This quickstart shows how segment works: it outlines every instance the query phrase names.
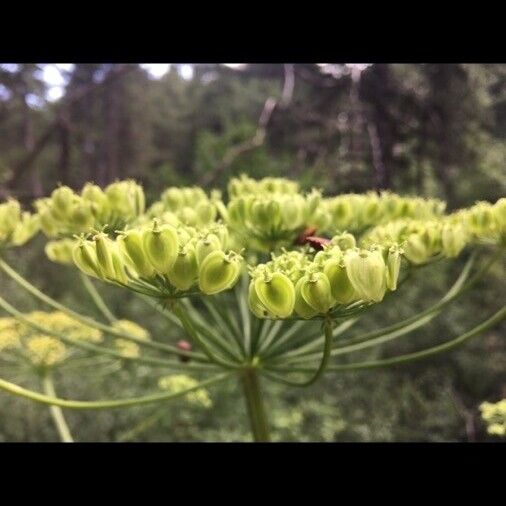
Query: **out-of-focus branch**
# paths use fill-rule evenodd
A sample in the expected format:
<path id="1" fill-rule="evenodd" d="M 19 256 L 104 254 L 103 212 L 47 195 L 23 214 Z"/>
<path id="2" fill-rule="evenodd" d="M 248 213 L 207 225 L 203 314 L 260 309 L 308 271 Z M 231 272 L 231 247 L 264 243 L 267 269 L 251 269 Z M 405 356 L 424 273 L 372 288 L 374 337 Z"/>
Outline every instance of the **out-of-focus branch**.
<path id="1" fill-rule="evenodd" d="M 35 142 L 32 149 L 26 155 L 26 156 L 15 165 L 12 170 L 12 176 L 4 183 L 5 187 L 0 189 L 0 197 L 6 197 L 9 192 L 6 188 L 14 186 L 19 180 L 32 166 L 32 165 L 53 135 L 60 127 L 65 120 L 65 111 L 73 104 L 102 87 L 108 84 L 136 68 L 134 65 L 118 64 L 106 76 L 103 80 L 92 84 L 83 86 L 69 96 L 63 98 L 55 114 L 55 119 L 48 125 L 46 129 Z"/>
<path id="2" fill-rule="evenodd" d="M 373 163 L 375 171 L 376 187 L 378 190 L 386 187 L 386 171 L 383 159 L 382 149 L 380 139 L 376 125 L 373 121 L 367 121 L 367 129 L 370 142 Z"/>
<path id="3" fill-rule="evenodd" d="M 451 395 L 454 404 L 457 411 L 464 420 L 467 438 L 469 442 L 476 442 L 476 430 L 474 416 L 473 412 L 467 408 L 463 401 L 455 389 L 452 388 Z"/>
<path id="4" fill-rule="evenodd" d="M 268 97 L 266 100 L 258 121 L 257 129 L 252 138 L 230 148 L 225 154 L 222 160 L 215 170 L 206 173 L 201 179 L 200 183 L 203 185 L 208 185 L 219 177 L 235 160 L 239 156 L 264 144 L 266 136 L 266 132 L 273 113 L 276 108 L 287 109 L 292 100 L 295 81 L 294 64 L 284 64 L 284 80 L 281 98 Z"/>

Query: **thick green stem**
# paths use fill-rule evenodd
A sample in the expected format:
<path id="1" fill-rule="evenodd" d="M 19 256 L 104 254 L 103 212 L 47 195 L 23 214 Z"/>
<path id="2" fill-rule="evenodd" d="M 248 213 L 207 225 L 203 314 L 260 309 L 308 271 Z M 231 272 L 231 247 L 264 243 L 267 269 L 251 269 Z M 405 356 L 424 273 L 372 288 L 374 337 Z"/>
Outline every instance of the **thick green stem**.
<path id="1" fill-rule="evenodd" d="M 259 379 L 258 372 L 255 367 L 247 367 L 242 372 L 242 379 L 247 408 L 253 435 L 255 442 L 266 442 L 270 441 L 268 423 L 262 396 Z"/>
<path id="2" fill-rule="evenodd" d="M 65 419 L 62 411 L 59 406 L 51 405 L 49 409 L 56 428 L 62 442 L 66 443 L 70 443 L 74 442 L 68 426 Z M 56 393 L 50 372 L 46 372 L 42 377 L 42 384 L 44 392 L 47 396 L 56 397 Z"/>

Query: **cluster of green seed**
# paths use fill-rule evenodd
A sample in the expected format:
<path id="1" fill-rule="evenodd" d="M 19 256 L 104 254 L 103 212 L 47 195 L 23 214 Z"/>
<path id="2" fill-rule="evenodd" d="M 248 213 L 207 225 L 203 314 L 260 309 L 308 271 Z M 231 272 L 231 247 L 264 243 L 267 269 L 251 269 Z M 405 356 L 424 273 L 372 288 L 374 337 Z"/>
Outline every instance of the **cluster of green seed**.
<path id="1" fill-rule="evenodd" d="M 39 219 L 38 215 L 31 214 L 28 212 L 22 212 L 20 203 L 16 200 L 10 199 L 0 205 L 0 247 L 13 246 L 19 246 L 25 243 L 35 235 L 39 229 Z"/>
<path id="2" fill-rule="evenodd" d="M 206 294 L 214 294 L 232 287 L 238 279 L 241 269 L 242 257 L 233 251 L 226 251 L 228 240 L 228 233 L 225 226 L 218 224 L 202 229 L 179 225 L 159 224 L 158 220 L 153 220 L 153 225 L 137 227 L 121 232 L 115 240 L 104 233 L 95 234 L 92 239 L 81 239 L 73 250 L 73 258 L 76 265 L 88 275 L 127 286 L 133 281 L 139 280 L 150 282 L 152 286 L 168 287 L 174 290 L 174 295 L 180 296 L 182 292 L 193 292 L 196 288 Z"/>
<path id="3" fill-rule="evenodd" d="M 476 241 L 486 241 L 502 245 L 506 245 L 506 198 L 501 198 L 494 204 L 487 202 L 478 202 L 472 207 L 455 212 L 446 217 L 446 221 L 451 225 L 460 223 L 464 226 L 471 240 Z"/>
<path id="4" fill-rule="evenodd" d="M 170 187 L 163 192 L 159 201 L 155 202 L 149 209 L 147 213 L 147 219 L 158 218 L 164 223 L 175 225 L 179 223 L 190 226 L 197 227 L 202 227 L 207 226 L 215 222 L 218 214 L 217 207 L 217 202 L 220 202 L 220 196 L 219 192 L 213 191 L 210 198 L 201 187 Z"/>
<path id="5" fill-rule="evenodd" d="M 113 183 L 103 190 L 95 184 L 87 183 L 83 188 L 80 194 L 75 193 L 72 189 L 66 186 L 62 186 L 54 190 L 50 197 L 36 200 L 35 205 L 40 217 L 41 227 L 44 233 L 50 238 L 70 236 L 81 233 L 86 233 L 93 229 L 102 229 L 107 226 L 111 232 L 121 228 L 139 218 L 145 212 L 145 199 L 142 187 L 130 179 Z"/>
<path id="6" fill-rule="evenodd" d="M 321 205 L 322 197 L 318 191 L 314 190 L 309 194 L 273 192 L 269 193 L 247 194 L 232 198 L 228 204 L 226 212 L 226 219 L 228 224 L 233 231 L 243 238 L 245 245 L 261 251 L 268 252 L 283 246 L 288 246 L 292 244 L 302 230 L 307 227 L 313 227 L 319 230 L 325 229 L 329 224 L 329 217 Z"/>
<path id="7" fill-rule="evenodd" d="M 250 195 L 281 194 L 295 194 L 299 192 L 299 186 L 297 182 L 282 178 L 268 177 L 258 180 L 253 179 L 243 174 L 238 178 L 232 178 L 228 184 L 228 194 L 230 199 Z"/>
<path id="8" fill-rule="evenodd" d="M 361 231 L 367 228 L 401 218 L 411 218 L 423 220 L 431 219 L 441 216 L 444 212 L 446 206 L 444 202 L 437 199 L 428 199 L 417 197 L 402 197 L 392 192 L 383 192 L 379 194 L 375 192 L 370 192 L 363 194 L 345 194 L 324 200 L 330 216 L 329 223 L 330 223 L 329 232 L 333 233 L 344 230 Z"/>
<path id="9" fill-rule="evenodd" d="M 459 222 L 451 224 L 444 220 L 434 221 L 426 221 L 406 219 L 399 220 L 375 227 L 362 238 L 361 243 L 364 247 L 374 244 L 401 244 L 406 258 L 411 264 L 422 265 L 440 255 L 450 258 L 457 257 L 468 243 L 470 237 L 466 228 Z"/>
<path id="10" fill-rule="evenodd" d="M 326 314 L 338 306 L 347 306 L 360 301 L 366 303 L 376 303 L 382 300 L 387 290 L 396 290 L 400 270 L 402 250 L 394 245 L 388 248 L 373 246 L 367 249 L 356 247 L 355 239 L 351 234 L 345 233 L 334 237 L 330 243 L 317 253 L 297 251 L 284 252 L 280 255 L 274 256 L 270 262 L 256 266 L 251 271 L 251 281 L 249 287 L 249 308 L 259 318 L 281 319 L 290 317 L 294 314 L 298 317 L 306 319 Z"/>

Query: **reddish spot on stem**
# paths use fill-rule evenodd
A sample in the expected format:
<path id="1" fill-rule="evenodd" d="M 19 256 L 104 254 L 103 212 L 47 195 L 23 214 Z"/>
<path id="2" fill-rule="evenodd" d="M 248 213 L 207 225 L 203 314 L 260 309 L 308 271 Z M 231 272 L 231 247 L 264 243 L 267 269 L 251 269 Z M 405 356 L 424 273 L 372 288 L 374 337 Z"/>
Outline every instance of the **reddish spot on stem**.
<path id="1" fill-rule="evenodd" d="M 185 340 L 181 340 L 177 342 L 176 347 L 183 351 L 192 351 L 192 347 L 191 343 Z M 184 355 L 180 355 L 179 358 L 181 362 L 187 362 L 191 360 L 190 357 L 188 357 Z"/>

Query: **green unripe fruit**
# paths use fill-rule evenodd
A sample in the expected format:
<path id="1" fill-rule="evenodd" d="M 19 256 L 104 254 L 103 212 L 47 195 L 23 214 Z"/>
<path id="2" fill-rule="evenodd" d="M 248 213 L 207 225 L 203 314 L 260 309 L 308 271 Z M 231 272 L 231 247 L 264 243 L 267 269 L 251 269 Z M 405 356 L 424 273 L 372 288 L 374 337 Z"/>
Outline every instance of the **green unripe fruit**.
<path id="1" fill-rule="evenodd" d="M 392 246 L 388 252 L 386 264 L 387 266 L 387 272 L 386 283 L 388 289 L 394 291 L 397 287 L 397 283 L 400 271 L 401 261 L 401 251 L 398 247 Z"/>
<path id="2" fill-rule="evenodd" d="M 345 264 L 348 276 L 353 286 L 362 300 L 380 302 L 383 298 L 386 291 L 386 266 L 382 255 L 380 251 L 355 251 L 349 250 L 344 259 Z"/>
<path id="3" fill-rule="evenodd" d="M 379 204 L 377 200 L 373 200 L 369 202 L 368 202 L 365 207 L 364 214 L 365 222 L 368 223 L 373 223 L 380 213 L 380 209 Z"/>
<path id="4" fill-rule="evenodd" d="M 349 279 L 344 265 L 341 260 L 331 259 L 325 263 L 323 271 L 329 280 L 332 296 L 339 304 L 348 304 L 360 298 L 357 294 Z"/>
<path id="5" fill-rule="evenodd" d="M 196 212 L 193 208 L 189 207 L 183 207 L 178 213 L 178 217 L 182 223 L 186 224 L 187 225 L 193 226 L 197 225 L 199 220 L 198 216 Z"/>
<path id="6" fill-rule="evenodd" d="M 339 227 L 347 227 L 349 223 L 352 212 L 351 205 L 348 201 L 341 201 L 335 203 L 332 211 L 332 217 L 333 219 Z"/>
<path id="7" fill-rule="evenodd" d="M 320 205 L 322 200 L 321 194 L 320 192 L 316 190 L 312 190 L 310 194 L 308 195 L 306 199 L 307 207 L 307 212 L 309 216 L 313 215 L 313 214 L 317 209 Z"/>
<path id="8" fill-rule="evenodd" d="M 178 227 L 177 229 L 177 233 L 179 242 L 179 244 L 183 246 L 187 244 L 192 238 L 188 230 L 182 227 Z"/>
<path id="9" fill-rule="evenodd" d="M 275 316 L 267 310 L 260 300 L 256 292 L 254 280 L 252 280 L 249 285 L 248 294 L 248 304 L 250 309 L 257 317 L 262 319 L 265 318 L 275 318 Z"/>
<path id="10" fill-rule="evenodd" d="M 412 234 L 407 240 L 403 246 L 406 258 L 412 263 L 417 265 L 425 263 L 431 255 L 426 243 L 423 239 L 421 234 Z"/>
<path id="11" fill-rule="evenodd" d="M 134 204 L 135 216 L 138 216 L 144 213 L 146 205 L 144 191 L 142 187 L 132 181 L 131 184 L 131 190 L 133 194 L 133 200 Z"/>
<path id="12" fill-rule="evenodd" d="M 179 245 L 178 235 L 176 229 L 170 225 L 165 225 L 159 226 L 156 219 L 152 229 L 143 231 L 143 250 L 152 266 L 161 274 L 167 274 L 173 267 L 178 253 Z"/>
<path id="13" fill-rule="evenodd" d="M 100 208 L 106 207 L 107 203 L 107 197 L 103 191 L 100 187 L 94 184 L 90 183 L 86 183 L 82 190 L 81 194 L 82 198 L 93 203 Z"/>
<path id="14" fill-rule="evenodd" d="M 290 198 L 284 200 L 281 207 L 281 213 L 283 224 L 283 226 L 292 229 L 298 228 L 301 224 L 303 219 L 304 206 L 304 202 L 298 199 L 294 198 Z"/>
<path id="15" fill-rule="evenodd" d="M 237 280 L 240 274 L 240 257 L 234 256 L 230 254 L 226 255 L 223 251 L 212 251 L 203 261 L 199 268 L 199 287 L 202 292 L 209 295 L 217 293 L 227 289 L 233 286 Z"/>
<path id="16" fill-rule="evenodd" d="M 20 220 L 21 216 L 21 207 L 18 201 L 13 199 L 9 199 L 6 203 L 0 204 L 0 230 L 7 235 L 12 230 L 16 223 Z"/>
<path id="17" fill-rule="evenodd" d="M 495 203 L 493 207 L 493 211 L 495 216 L 495 219 L 498 224 L 499 228 L 502 229 L 506 228 L 506 198 L 501 198 Z"/>
<path id="18" fill-rule="evenodd" d="M 331 219 L 329 213 L 322 209 L 316 209 L 309 220 L 310 225 L 314 226 L 318 230 L 325 230 L 330 223 Z"/>
<path id="19" fill-rule="evenodd" d="M 194 248 L 190 244 L 189 246 L 183 247 L 177 256 L 172 269 L 167 275 L 171 283 L 180 290 L 187 290 L 195 284 L 198 276 L 198 267 Z"/>
<path id="20" fill-rule="evenodd" d="M 171 211 L 176 211 L 181 208 L 184 204 L 184 199 L 182 191 L 178 188 L 169 188 L 162 194 L 162 199 L 166 204 Z"/>
<path id="21" fill-rule="evenodd" d="M 70 213 L 70 221 L 73 225 L 86 232 L 93 226 L 94 222 L 94 218 L 90 207 L 80 205 L 72 210 Z"/>
<path id="22" fill-rule="evenodd" d="M 210 223 L 214 221 L 216 217 L 216 210 L 215 206 L 207 202 L 199 202 L 195 209 L 196 213 L 201 224 L 205 224 Z"/>
<path id="23" fill-rule="evenodd" d="M 228 248 L 229 248 L 229 233 L 227 227 L 223 226 L 224 225 L 219 225 L 213 229 L 213 233 L 215 233 L 218 237 L 220 241 L 222 249 L 224 250 Z"/>
<path id="24" fill-rule="evenodd" d="M 246 211 L 247 206 L 244 198 L 237 198 L 229 203 L 227 213 L 229 222 L 235 226 L 239 226 L 243 224 L 246 220 L 247 210 Z"/>
<path id="25" fill-rule="evenodd" d="M 299 279 L 295 286 L 295 299 L 294 310 L 297 315 L 305 319 L 309 319 L 317 315 L 318 313 L 315 309 L 308 304 L 302 294 L 301 288 L 309 281 L 309 276 L 307 275 Z"/>
<path id="26" fill-rule="evenodd" d="M 118 245 L 116 242 L 111 241 L 111 254 L 114 271 L 114 276 L 112 279 L 121 283 L 126 284 L 128 283 L 129 279 L 126 272 L 126 264 L 124 260 L 124 256 L 122 255 Z"/>
<path id="27" fill-rule="evenodd" d="M 300 287 L 300 291 L 302 296 L 309 306 L 319 313 L 327 313 L 334 303 L 331 291 L 331 286 L 329 280 L 325 274 L 320 272 L 315 272 L 310 274 L 309 274 Z"/>
<path id="28" fill-rule="evenodd" d="M 261 227 L 264 229 L 269 229 L 276 226 L 280 223 L 281 219 L 280 206 L 278 202 L 274 201 L 254 201 L 250 209 L 249 215 L 251 219 L 256 225 Z"/>
<path id="29" fill-rule="evenodd" d="M 98 265 L 95 247 L 94 243 L 86 240 L 87 241 L 80 241 L 73 250 L 73 260 L 76 266 L 87 275 L 99 278 L 103 278 L 101 271 Z"/>
<path id="30" fill-rule="evenodd" d="M 208 234 L 206 237 L 198 240 L 195 247 L 197 262 L 199 266 L 207 256 L 213 251 L 222 249 L 222 245 L 220 239 L 214 234 Z"/>
<path id="31" fill-rule="evenodd" d="M 255 281 L 255 290 L 259 299 L 267 311 L 279 318 L 285 318 L 291 315 L 294 309 L 295 299 L 295 292 L 293 283 L 288 277 L 281 273 L 276 272 L 271 275 L 266 275 L 258 277 Z"/>
<path id="32" fill-rule="evenodd" d="M 23 212 L 21 216 L 21 220 L 17 224 L 14 229 L 12 234 L 11 241 L 12 245 L 17 246 L 23 245 L 25 243 L 37 233 L 40 228 L 40 221 L 38 215 L 32 215 L 28 212 Z"/>
<path id="33" fill-rule="evenodd" d="M 51 241 L 47 243 L 44 249 L 47 256 L 50 260 L 56 263 L 65 264 L 73 264 L 73 250 L 76 244 L 76 241 L 72 239 L 64 239 L 57 241 Z"/>
<path id="34" fill-rule="evenodd" d="M 143 249 L 143 236 L 140 230 L 133 229 L 126 232 L 121 236 L 118 237 L 118 243 L 123 254 L 125 254 L 129 257 L 130 263 L 133 267 L 138 275 L 145 278 L 150 278 L 154 276 L 154 269 L 147 257 Z"/>
<path id="35" fill-rule="evenodd" d="M 450 258 L 457 257 L 464 248 L 466 244 L 466 235 L 464 230 L 462 226 L 456 225 L 445 225 L 442 230 L 442 246 L 443 252 L 446 256 Z"/>
<path id="36" fill-rule="evenodd" d="M 350 233 L 344 232 L 344 233 L 334 236 L 331 241 L 332 245 L 337 245 L 343 251 L 356 247 L 356 240 L 354 236 Z"/>
<path id="37" fill-rule="evenodd" d="M 111 247 L 112 242 L 105 233 L 101 233 L 94 236 L 95 246 L 97 261 L 103 276 L 107 279 L 115 279 L 116 275 L 111 252 L 112 246 Z"/>
<path id="38" fill-rule="evenodd" d="M 145 207 L 145 200 L 144 193 L 141 187 L 131 180 L 119 181 L 111 184 L 105 189 L 105 193 L 112 212 L 129 217 L 137 216 L 143 212 Z"/>
<path id="39" fill-rule="evenodd" d="M 56 189 L 52 192 L 51 197 L 53 204 L 54 209 L 58 217 L 63 216 L 68 213 L 72 205 L 75 201 L 76 196 L 70 188 L 66 186 L 61 187 Z"/>

